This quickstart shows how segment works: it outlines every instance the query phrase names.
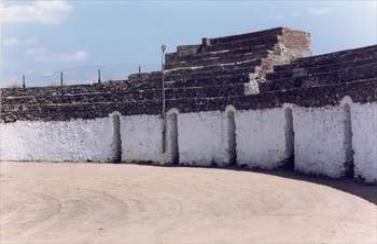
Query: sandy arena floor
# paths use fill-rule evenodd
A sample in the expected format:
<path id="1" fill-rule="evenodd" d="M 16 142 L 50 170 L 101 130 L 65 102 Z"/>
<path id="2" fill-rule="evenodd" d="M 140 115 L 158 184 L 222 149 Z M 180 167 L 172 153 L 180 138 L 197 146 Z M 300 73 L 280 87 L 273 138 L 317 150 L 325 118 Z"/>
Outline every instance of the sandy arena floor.
<path id="1" fill-rule="evenodd" d="M 347 182 L 320 180 L 316 183 L 307 181 L 301 176 L 297 177 L 288 173 L 273 174 L 229 170 L 190 168 L 172 168 L 130 165 L 92 164 L 1 163 L 0 179 L 1 243 L 99 243 L 103 244 L 116 243 L 173 243 L 248 243 L 377 243 L 377 223 L 376 186 L 368 186 Z"/>

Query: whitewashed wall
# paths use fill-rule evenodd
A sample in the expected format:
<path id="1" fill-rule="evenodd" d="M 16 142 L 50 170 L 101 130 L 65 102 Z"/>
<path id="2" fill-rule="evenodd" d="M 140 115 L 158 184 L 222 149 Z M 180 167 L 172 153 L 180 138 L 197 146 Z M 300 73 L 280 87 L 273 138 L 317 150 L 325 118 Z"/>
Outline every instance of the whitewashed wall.
<path id="1" fill-rule="evenodd" d="M 122 161 L 129 162 L 136 162 L 138 161 L 147 162 L 149 161 L 158 164 L 164 164 L 165 162 L 162 152 L 162 124 L 161 119 L 159 115 L 135 115 L 133 116 L 122 117 L 121 124 L 122 157 Z"/>
<path id="2" fill-rule="evenodd" d="M 179 142 L 178 127 L 179 115 L 179 111 L 175 109 L 172 109 L 167 112 L 166 119 L 166 136 L 165 147 L 166 145 L 164 158 L 166 163 L 170 164 L 175 165 L 179 164 Z"/>
<path id="3" fill-rule="evenodd" d="M 228 164 L 229 158 L 227 151 L 227 143 L 226 122 L 224 112 L 211 112 L 189 113 L 179 114 L 178 125 L 180 164 L 204 166 L 209 166 L 213 163 L 216 163 L 219 167 Z"/>
<path id="4" fill-rule="evenodd" d="M 352 140 L 354 155 L 355 177 L 359 177 L 363 179 L 367 182 L 373 182 L 377 183 L 377 103 L 371 103 L 363 104 L 353 103 L 351 107 L 352 128 L 353 134 Z"/>
<path id="5" fill-rule="evenodd" d="M 274 108 L 276 109 L 262 110 L 257 110 L 237 111 L 236 118 L 237 154 L 237 163 L 240 165 L 246 165 L 252 168 L 256 167 L 266 169 L 272 169 L 281 166 L 281 163 L 289 157 L 289 149 L 286 142 L 286 122 L 285 113 L 283 108 Z"/>
<path id="6" fill-rule="evenodd" d="M 295 137 L 294 139 L 295 143 L 294 147 L 295 155 L 295 169 L 302 172 L 307 173 L 318 174 L 336 178 L 344 176 L 346 172 L 345 164 L 347 161 L 348 146 L 345 140 L 346 136 L 345 125 L 347 117 L 343 105 L 333 107 L 307 108 L 296 106 L 293 111 Z"/>
<path id="7" fill-rule="evenodd" d="M 14 123 L 0 124 L 0 154 L 1 160 L 34 161 L 107 161 L 112 159 L 112 121 L 110 117 L 91 120 L 77 120 L 53 122 L 31 121 L 18 121 Z"/>
<path id="8" fill-rule="evenodd" d="M 349 102 L 351 105 L 350 114 L 345 113 L 344 104 L 335 107 L 309 108 L 293 106 L 295 169 L 302 172 L 318 174 L 334 177 L 344 176 L 346 171 L 346 163 L 349 159 L 352 145 L 355 176 L 369 182 L 377 182 L 377 103 L 363 104 Z M 31 121 L 20 121 L 0 124 L 0 160 L 36 161 L 111 161 L 114 155 L 113 117 L 109 117 L 90 120 L 77 120 L 53 122 Z M 287 126 L 286 107 L 263 110 L 235 111 L 236 133 L 236 149 L 238 165 L 271 169 L 278 167 L 290 156 L 291 151 L 287 142 Z M 228 120 L 225 111 L 178 114 L 178 143 L 180 163 L 188 165 L 209 166 L 215 163 L 220 167 L 229 164 Z M 122 162 L 152 162 L 158 164 L 167 164 L 171 158 L 169 150 L 170 140 L 169 128 L 167 128 L 167 152 L 162 155 L 162 123 L 159 115 L 137 115 L 133 116 L 121 116 L 121 126 Z M 347 136 L 347 122 L 352 128 L 352 144 Z"/>

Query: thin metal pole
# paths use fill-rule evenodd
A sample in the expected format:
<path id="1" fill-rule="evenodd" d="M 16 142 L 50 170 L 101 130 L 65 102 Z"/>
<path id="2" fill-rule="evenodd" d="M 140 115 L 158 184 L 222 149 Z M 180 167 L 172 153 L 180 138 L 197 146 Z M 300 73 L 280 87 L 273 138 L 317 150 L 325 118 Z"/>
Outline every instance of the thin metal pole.
<path id="1" fill-rule="evenodd" d="M 163 44 L 161 46 L 161 69 L 162 93 L 162 109 L 161 113 L 162 121 L 162 152 L 165 153 L 166 151 L 166 106 L 165 87 L 165 79 L 164 75 L 165 63 L 165 56 L 166 46 L 167 45 Z"/>
<path id="2" fill-rule="evenodd" d="M 64 79 L 63 72 L 60 72 L 60 85 L 63 86 L 64 84 Z"/>
<path id="3" fill-rule="evenodd" d="M 22 87 L 25 88 L 26 88 L 26 79 L 24 73 L 22 76 Z"/>
<path id="4" fill-rule="evenodd" d="M 101 69 L 98 69 L 98 83 L 101 83 Z"/>

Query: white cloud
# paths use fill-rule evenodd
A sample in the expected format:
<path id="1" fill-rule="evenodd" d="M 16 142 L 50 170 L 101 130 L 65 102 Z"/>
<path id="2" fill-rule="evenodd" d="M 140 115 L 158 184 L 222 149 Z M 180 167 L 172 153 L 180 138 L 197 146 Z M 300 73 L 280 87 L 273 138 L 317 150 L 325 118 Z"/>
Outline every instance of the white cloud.
<path id="1" fill-rule="evenodd" d="M 11 48 L 18 48 L 22 50 L 25 54 L 31 57 L 34 61 L 39 62 L 79 62 L 88 59 L 89 56 L 87 52 L 80 50 L 75 52 L 63 53 L 54 53 L 50 52 L 47 48 L 43 47 L 36 38 L 31 38 L 21 39 L 13 37 L 9 37 L 4 39 L 2 43 L 4 47 Z"/>
<path id="2" fill-rule="evenodd" d="M 276 14 L 272 14 L 268 15 L 268 18 L 277 20 L 281 20 L 286 19 L 286 16 L 283 14 L 278 13 Z"/>
<path id="3" fill-rule="evenodd" d="M 6 47 L 28 47 L 32 46 L 37 45 L 38 42 L 36 38 L 29 38 L 22 40 L 21 40 L 17 38 L 12 37 L 10 38 L 5 38 L 3 41 L 3 46 Z"/>
<path id="4" fill-rule="evenodd" d="M 64 0 L 53 0 L 45 1 L 41 0 L 37 0 L 27 4 L 13 4 L 6 6 L 0 4 L 0 22 L 9 23 L 33 23 L 54 24 L 58 24 L 64 21 L 72 10 L 72 6 L 68 4 L 68 2 Z"/>
<path id="5" fill-rule="evenodd" d="M 377 11 L 377 1 L 371 1 L 370 3 L 369 1 L 369 6 L 367 6 L 369 10 L 374 12 L 375 14 Z"/>
<path id="6" fill-rule="evenodd" d="M 87 52 L 80 50 L 75 52 L 69 53 L 52 53 L 48 52 L 45 48 L 40 47 L 36 47 L 36 48 L 27 49 L 26 54 L 30 56 L 37 62 L 78 62 L 86 60 L 89 56 Z"/>
<path id="7" fill-rule="evenodd" d="M 6 47 L 18 47 L 20 45 L 20 41 L 18 39 L 14 38 L 7 38 L 9 39 L 4 39 L 3 41 L 3 45 Z"/>
<path id="8" fill-rule="evenodd" d="M 289 13 L 290 17 L 294 18 L 298 18 L 302 16 L 299 12 L 295 11 L 293 11 Z"/>
<path id="9" fill-rule="evenodd" d="M 309 14 L 316 16 L 318 16 L 327 15 L 332 13 L 332 10 L 328 8 L 313 8 L 308 10 Z"/>

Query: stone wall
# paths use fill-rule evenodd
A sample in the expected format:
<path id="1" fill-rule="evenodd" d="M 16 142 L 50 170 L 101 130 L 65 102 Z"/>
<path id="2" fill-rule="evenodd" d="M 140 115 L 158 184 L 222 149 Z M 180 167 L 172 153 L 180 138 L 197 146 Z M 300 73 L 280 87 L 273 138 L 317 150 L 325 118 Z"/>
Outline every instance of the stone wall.
<path id="1" fill-rule="evenodd" d="M 134 115 L 132 116 L 122 116 L 121 125 L 122 156 L 122 161 L 127 162 L 152 162 L 155 164 L 165 164 L 165 157 L 162 152 L 162 123 L 160 115 Z"/>
<path id="2" fill-rule="evenodd" d="M 270 90 L 277 90 L 297 88 L 302 88 L 349 82 L 354 82 L 359 80 L 374 79 L 377 75 L 377 45 L 344 51 L 304 58 L 300 58 L 287 65 L 274 66 L 274 72 L 268 74 L 266 82 L 262 84 L 261 90 L 269 91 Z"/>
<path id="3" fill-rule="evenodd" d="M 334 178 L 347 176 L 349 161 L 348 156 L 352 149 L 351 142 L 351 137 L 346 135 L 352 132 L 350 127 L 346 127 L 346 123 L 352 123 L 348 120 L 349 114 L 341 104 L 337 106 L 329 106 L 318 108 L 295 107 L 293 111 L 295 139 L 294 149 L 295 155 L 295 169 L 305 173 L 309 173 L 325 175 Z"/>
<path id="4" fill-rule="evenodd" d="M 235 110 L 236 164 L 240 166 L 252 168 L 275 169 L 290 163 L 293 155 L 295 169 L 305 173 L 325 175 L 336 178 L 350 175 L 367 182 L 377 182 L 375 141 L 376 133 L 377 103 L 356 103 L 349 100 L 351 120 L 347 120 L 348 115 L 344 111 L 344 104 L 332 106 L 309 108 L 291 104 L 284 104 L 280 107 L 260 110 Z M 0 156 L 2 160 L 67 161 L 112 161 L 114 157 L 114 144 L 115 138 L 112 120 L 112 115 L 106 118 L 85 120 L 79 119 L 64 121 L 23 121 L 1 124 Z M 228 166 L 230 162 L 228 123 L 226 111 L 209 111 L 196 113 L 178 113 L 178 144 L 179 164 L 199 166 Z M 162 153 L 162 121 L 159 115 L 133 115 L 121 117 L 121 153 L 123 162 L 146 162 L 156 164 L 171 164 L 171 148 L 167 147 L 166 153 Z M 293 141 L 290 131 L 289 121 L 286 115 L 286 108 L 292 109 L 292 121 Z M 349 150 L 354 152 L 350 162 L 348 156 Z M 352 135 L 352 142 L 349 146 L 349 136 Z"/>
<path id="5" fill-rule="evenodd" d="M 180 160 L 184 165 L 205 166 L 209 166 L 213 165 L 224 166 L 228 165 L 228 158 L 226 125 L 226 121 L 224 113 L 220 111 L 212 111 L 208 112 L 188 113 L 179 114 L 178 132 L 179 138 L 179 146 Z"/>
<path id="6" fill-rule="evenodd" d="M 236 90 L 232 95 L 232 90 L 228 90 L 216 89 L 212 91 L 210 88 L 194 90 L 189 88 L 166 89 L 168 95 L 167 104 L 167 109 L 176 108 L 181 112 L 187 113 L 190 112 L 224 110 L 226 106 L 230 104 L 236 107 L 236 109 L 261 109 L 278 107 L 285 103 L 291 103 L 306 107 L 320 107 L 328 105 L 335 105 L 339 103 L 343 97 L 350 96 L 353 101 L 360 103 L 372 102 L 376 101 L 377 77 L 371 79 L 324 86 L 285 90 L 268 91 L 255 95 L 250 96 L 244 95 L 237 95 Z M 42 96 L 29 98 L 8 96 L 2 95 L 1 119 L 6 123 L 21 120 L 33 120 L 54 121 L 76 119 L 90 119 L 102 117 L 106 117 L 112 112 L 117 111 L 124 115 L 151 114 L 157 115 L 161 113 L 162 100 L 159 94 L 151 92 L 152 99 L 148 97 L 148 90 L 141 90 L 136 92 L 132 92 L 135 100 L 131 100 L 128 91 L 121 91 L 98 94 L 89 94 L 85 95 L 79 94 L 78 101 L 74 100 L 77 95 L 72 95 L 44 97 Z M 21 92 L 22 88 L 17 88 L 17 92 Z M 54 88 L 58 91 L 63 88 Z"/>
<path id="7" fill-rule="evenodd" d="M 286 132 L 288 130 L 284 107 L 277 107 L 279 108 L 251 110 L 242 110 L 238 111 L 236 116 L 237 140 L 237 164 L 252 168 L 273 169 L 282 166 L 290 160 L 292 155 L 289 146 L 286 142 L 288 136 Z"/>
<path id="8" fill-rule="evenodd" d="M 111 162 L 113 159 L 113 144 L 112 120 L 108 116 L 107 118 L 99 118 L 91 120 L 82 120 L 82 119 L 67 121 L 51 121 L 47 123 L 42 121 L 17 121 L 13 123 L 0 124 L 0 152 L 1 160 L 22 161 L 97 161 L 95 162 L 107 161 Z"/>
<path id="9" fill-rule="evenodd" d="M 265 31 L 234 36 L 208 39 L 204 44 L 193 46 L 186 46 L 178 47 L 176 53 L 167 54 L 164 74 L 166 90 L 166 99 L 171 100 L 178 100 L 183 102 L 187 99 L 208 98 L 224 98 L 244 95 L 245 85 L 262 79 L 268 71 L 272 70 L 272 64 L 287 63 L 296 58 L 308 55 L 310 51 L 309 46 L 309 34 L 284 28 L 277 28 Z M 84 119 L 106 116 L 110 112 L 106 105 L 110 104 L 110 110 L 119 111 L 124 114 L 148 114 L 159 113 L 161 104 L 162 92 L 162 72 L 147 73 L 130 75 L 129 80 L 108 82 L 101 84 L 55 87 L 2 89 L 1 119 L 6 122 L 12 122 L 20 119 L 33 120 L 64 120 L 80 117 Z M 258 90 L 258 84 L 254 89 Z"/>
<path id="10" fill-rule="evenodd" d="M 352 140 L 353 159 L 355 167 L 354 172 L 354 177 L 363 179 L 368 182 L 377 182 L 377 135 L 377 103 L 375 102 L 373 103 L 352 103 L 351 106 Z"/>
<path id="11" fill-rule="evenodd" d="M 204 166 L 218 166 L 237 165 L 242 167 L 272 169 L 294 164 L 296 170 L 307 173 L 324 175 L 335 178 L 349 176 L 369 182 L 377 182 L 377 151 L 376 147 L 377 95 L 377 45 L 318 56 L 305 57 L 309 52 L 309 34 L 284 28 L 277 28 L 272 30 L 220 38 L 204 38 L 199 45 L 180 46 L 175 53 L 167 54 L 164 75 L 166 83 L 166 103 L 167 121 L 162 120 L 162 72 L 156 72 L 131 75 L 127 80 L 107 82 L 100 84 L 57 87 L 2 89 L 0 122 L 0 160 L 101 161 L 146 162 L 156 164 L 173 164 Z M 167 131 L 162 133 L 165 122 Z"/>

